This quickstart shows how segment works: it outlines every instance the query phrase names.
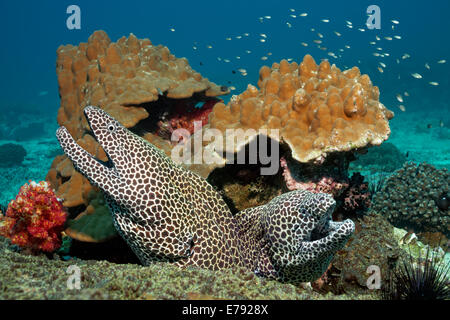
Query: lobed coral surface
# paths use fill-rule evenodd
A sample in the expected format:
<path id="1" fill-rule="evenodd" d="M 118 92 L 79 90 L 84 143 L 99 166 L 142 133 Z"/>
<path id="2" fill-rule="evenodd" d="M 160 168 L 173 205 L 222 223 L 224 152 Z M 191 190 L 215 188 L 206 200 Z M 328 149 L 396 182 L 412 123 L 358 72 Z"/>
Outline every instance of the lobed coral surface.
<path id="1" fill-rule="evenodd" d="M 268 135 L 275 140 L 285 142 L 292 152 L 292 157 L 299 162 L 321 162 L 332 152 L 348 151 L 372 145 L 379 145 L 389 137 L 390 131 L 388 121 L 395 115 L 379 102 L 379 88 L 373 85 L 367 75 L 362 75 L 357 67 L 343 71 L 325 60 L 318 65 L 310 55 L 306 55 L 300 65 L 283 60 L 279 63 L 274 63 L 271 68 L 265 66 L 260 69 L 258 87 L 251 85 L 241 94 L 233 97 L 228 105 L 221 103 L 216 104 L 210 117 L 210 127 L 224 131 L 229 128 L 254 129 L 268 129 Z M 228 152 L 237 152 L 254 137 L 250 135 L 242 143 L 234 144 L 234 150 L 227 149 Z M 279 130 L 279 136 L 274 134 L 272 129 Z"/>

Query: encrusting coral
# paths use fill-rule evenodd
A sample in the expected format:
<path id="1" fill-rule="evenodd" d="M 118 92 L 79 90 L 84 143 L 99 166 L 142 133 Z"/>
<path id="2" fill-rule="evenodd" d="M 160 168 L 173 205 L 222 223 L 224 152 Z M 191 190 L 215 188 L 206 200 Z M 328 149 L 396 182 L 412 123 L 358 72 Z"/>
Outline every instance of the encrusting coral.
<path id="1" fill-rule="evenodd" d="M 334 253 L 343 246 L 354 230 L 353 221 L 336 222 L 330 221 L 335 202 L 330 195 L 305 191 L 295 191 L 281 195 L 265 205 L 247 210 L 241 213 L 238 219 L 233 216 L 221 196 L 206 180 L 176 164 L 162 151 L 127 129 L 100 108 L 89 106 L 84 111 L 94 135 L 111 160 L 111 166 L 105 166 L 77 144 L 65 126 L 57 129 L 57 136 L 62 148 L 80 172 L 104 192 L 105 198 L 113 217 L 114 225 L 145 266 L 156 261 L 171 262 L 182 267 L 192 265 L 213 270 L 219 270 L 236 266 L 245 267 L 254 272 L 286 282 L 296 283 L 315 280 L 325 271 Z"/>
<path id="2" fill-rule="evenodd" d="M 30 249 L 32 253 L 40 251 L 51 252 L 59 248 L 61 245 L 62 232 L 67 215 L 61 203 L 57 198 L 48 183 L 44 181 L 37 183 L 31 180 L 30 183 L 22 186 L 15 200 L 10 201 L 4 217 L 0 215 L 0 235 L 11 239 L 12 243 L 24 248 Z"/>
<path id="3" fill-rule="evenodd" d="M 61 102 L 57 119 L 59 125 L 64 125 L 76 141 L 97 158 L 107 162 L 107 156 L 89 132 L 89 127 L 83 116 L 82 109 L 88 105 L 100 106 L 126 126 L 167 153 L 171 151 L 170 131 L 179 128 L 191 129 L 191 121 L 196 120 L 205 120 L 215 102 L 220 101 L 214 97 L 229 93 L 228 88 L 214 84 L 192 69 L 185 58 L 176 58 L 167 47 L 153 45 L 149 39 L 137 39 L 132 33 L 128 38 L 122 37 L 116 42 L 112 42 L 104 31 L 96 31 L 89 38 L 88 43 L 81 43 L 77 46 L 67 45 L 58 48 L 56 68 Z M 92 192 L 99 193 L 98 189 L 92 187 L 86 178 L 74 170 L 71 161 L 64 155 L 55 158 L 46 178 L 69 210 L 71 219 L 81 213 L 85 213 L 90 204 Z M 100 241 L 109 238 L 107 233 L 103 239 L 94 234 L 87 234 L 81 230 L 71 228 L 71 236 L 80 240 Z M 91 217 L 95 219 L 94 215 L 85 215 L 86 224 Z M 204 105 L 200 108 L 196 107 L 200 102 Z M 164 128 L 169 131 L 168 138 Z"/>

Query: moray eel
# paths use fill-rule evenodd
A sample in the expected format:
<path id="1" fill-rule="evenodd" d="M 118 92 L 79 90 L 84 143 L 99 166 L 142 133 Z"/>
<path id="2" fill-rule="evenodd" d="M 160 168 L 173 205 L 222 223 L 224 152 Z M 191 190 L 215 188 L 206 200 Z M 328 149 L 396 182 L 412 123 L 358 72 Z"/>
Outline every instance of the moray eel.
<path id="1" fill-rule="evenodd" d="M 127 129 L 101 109 L 90 106 L 84 109 L 84 113 L 95 137 L 106 153 L 112 165 L 108 166 L 100 162 L 76 143 L 65 127 L 60 127 L 56 134 L 62 148 L 77 169 L 94 185 L 99 187 L 104 193 L 105 200 L 112 215 L 115 227 L 143 264 L 147 265 L 154 261 L 165 261 L 172 262 L 180 266 L 195 265 L 213 270 L 235 266 L 243 266 L 244 260 L 238 247 L 238 235 L 235 221 L 220 194 L 203 178 L 177 165 L 160 150 Z"/>
<path id="2" fill-rule="evenodd" d="M 331 216 L 335 203 L 331 196 L 298 190 L 283 194 L 265 205 L 245 210 L 233 217 L 229 209 L 220 195 L 206 180 L 176 164 L 162 151 L 127 129 L 100 108 L 90 106 L 83 109 L 93 134 L 108 156 L 109 162 L 105 164 L 95 158 L 77 144 L 65 127 L 60 127 L 56 134 L 62 148 L 77 169 L 94 185 L 101 189 L 112 216 L 115 227 L 144 265 L 157 261 L 171 262 L 181 267 L 192 265 L 213 270 L 234 267 L 243 267 L 258 274 L 287 282 L 311 281 L 320 277 L 327 267 L 334 253 L 344 245 L 355 228 L 350 219 L 340 223 L 331 221 Z"/>
<path id="3" fill-rule="evenodd" d="M 342 222 L 333 222 L 331 216 L 336 203 L 330 194 L 322 193 L 314 193 L 304 190 L 297 190 L 280 195 L 264 205 L 244 210 L 239 213 L 236 218 L 243 237 L 240 241 L 246 246 L 250 261 L 254 263 L 249 267 L 260 275 L 281 281 L 297 284 L 318 279 L 327 269 L 335 253 L 343 247 L 355 230 L 355 226 L 352 220 L 348 219 Z"/>

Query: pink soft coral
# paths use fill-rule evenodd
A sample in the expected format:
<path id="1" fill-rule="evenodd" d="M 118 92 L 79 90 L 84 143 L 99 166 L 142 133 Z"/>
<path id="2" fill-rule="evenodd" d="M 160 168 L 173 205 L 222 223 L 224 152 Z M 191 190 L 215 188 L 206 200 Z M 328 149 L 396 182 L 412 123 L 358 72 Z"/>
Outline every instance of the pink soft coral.
<path id="1" fill-rule="evenodd" d="M 11 239 L 12 243 L 35 252 L 40 251 L 51 252 L 57 249 L 61 246 L 61 235 L 67 215 L 61 203 L 54 193 L 47 182 L 43 181 L 37 183 L 32 181 L 22 186 L 15 200 L 12 200 L 9 204 L 4 217 L 0 217 L 0 235 Z"/>

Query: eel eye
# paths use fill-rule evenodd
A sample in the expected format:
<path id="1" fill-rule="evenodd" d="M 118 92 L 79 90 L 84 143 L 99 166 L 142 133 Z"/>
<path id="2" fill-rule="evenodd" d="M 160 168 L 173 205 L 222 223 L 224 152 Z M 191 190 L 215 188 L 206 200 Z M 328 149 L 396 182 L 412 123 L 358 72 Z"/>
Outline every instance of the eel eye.
<path id="1" fill-rule="evenodd" d="M 114 123 L 110 123 L 107 125 L 107 129 L 110 133 L 114 133 L 116 130 L 116 125 Z"/>

